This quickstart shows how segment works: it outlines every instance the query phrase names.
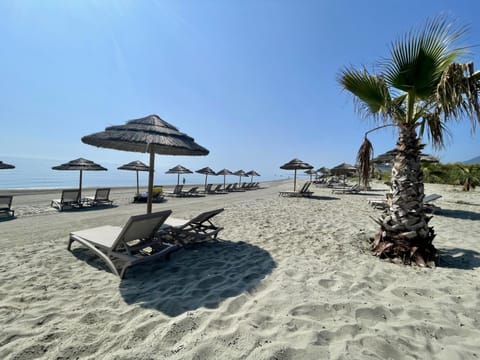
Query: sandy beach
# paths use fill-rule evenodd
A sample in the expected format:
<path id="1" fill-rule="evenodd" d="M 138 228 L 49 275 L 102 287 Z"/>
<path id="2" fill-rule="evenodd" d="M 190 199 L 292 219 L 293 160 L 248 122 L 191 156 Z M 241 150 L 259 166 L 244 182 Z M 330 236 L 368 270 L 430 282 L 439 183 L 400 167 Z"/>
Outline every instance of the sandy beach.
<path id="1" fill-rule="evenodd" d="M 367 238 L 377 230 L 372 218 L 381 214 L 367 203 L 368 198 L 383 197 L 387 187 L 375 183 L 372 190 L 357 195 L 332 193 L 331 189 L 315 187 L 312 198 L 286 198 L 278 196 L 278 192 L 292 189 L 292 181 L 266 183 L 260 190 L 194 198 L 169 198 L 166 202 L 153 205 L 153 211 L 171 209 L 175 217 L 191 218 L 203 211 L 219 208 L 226 209 L 215 220 L 223 228 L 218 241 L 178 251 L 169 260 L 133 267 L 122 281 L 89 251 L 75 244 L 71 253 L 66 248 L 69 232 L 107 224 L 123 226 L 130 216 L 146 212 L 146 204 L 132 204 L 133 188 L 112 189 L 113 207 L 59 212 L 49 206 L 51 199 L 60 197 L 60 190 L 16 191 L 13 203 L 17 218 L 0 222 L 0 359 L 7 359 L 401 359 L 480 359 L 480 191 L 464 193 L 458 187 L 426 184 L 426 194 L 437 193 L 443 197 L 434 203 L 441 208 L 430 222 L 437 234 L 434 243 L 441 255 L 436 269 L 403 266 L 380 260 L 369 253 Z M 93 189 L 86 189 L 83 194 L 93 195 Z"/>

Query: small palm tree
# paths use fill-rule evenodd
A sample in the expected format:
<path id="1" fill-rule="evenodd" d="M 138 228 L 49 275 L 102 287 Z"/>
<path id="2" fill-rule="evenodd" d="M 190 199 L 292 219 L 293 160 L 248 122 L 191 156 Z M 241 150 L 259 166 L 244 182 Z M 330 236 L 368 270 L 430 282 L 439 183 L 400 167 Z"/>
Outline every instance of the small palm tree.
<path id="1" fill-rule="evenodd" d="M 460 171 L 460 175 L 458 179 L 459 183 L 464 185 L 463 186 L 462 190 L 464 191 L 468 191 L 473 190 L 477 187 L 476 186 L 480 185 L 480 178 L 477 174 L 476 170 L 474 166 L 470 167 L 469 167 L 458 165 L 458 167 Z"/>
<path id="2" fill-rule="evenodd" d="M 358 69 L 349 67 L 342 69 L 339 75 L 339 84 L 354 96 L 356 107 L 363 114 L 370 115 L 385 126 L 392 125 L 398 128 L 397 152 L 392 166 L 392 201 L 389 212 L 377 221 L 382 228 L 375 236 L 373 251 L 378 256 L 402 259 L 404 263 L 415 263 L 424 266 L 435 259 L 436 250 L 432 243 L 435 236 L 433 229 L 427 225 L 431 217 L 427 215 L 423 205 L 424 191 L 423 175 L 420 165 L 421 138 L 426 134 L 435 148 L 444 147 L 444 138 L 447 133 L 446 124 L 452 120 L 459 120 L 466 116 L 471 122 L 473 132 L 480 121 L 479 93 L 480 89 L 480 72 L 474 73 L 474 64 L 457 62 L 466 52 L 467 48 L 456 46 L 466 29 L 449 23 L 447 17 L 436 17 L 418 31 L 412 31 L 392 44 L 391 49 L 391 57 L 380 64 L 380 72 L 376 74 L 369 72 L 366 68 Z M 372 149 L 366 137 L 359 156 L 366 178 L 369 173 Z"/>

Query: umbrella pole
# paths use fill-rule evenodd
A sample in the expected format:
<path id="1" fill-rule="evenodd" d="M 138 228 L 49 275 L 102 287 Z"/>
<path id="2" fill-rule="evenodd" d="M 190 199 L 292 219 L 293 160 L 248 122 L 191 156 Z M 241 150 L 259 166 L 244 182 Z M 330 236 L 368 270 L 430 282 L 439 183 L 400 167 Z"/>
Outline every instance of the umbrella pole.
<path id="1" fill-rule="evenodd" d="M 225 191 L 226 183 L 226 175 L 224 175 L 224 189 Z"/>
<path id="2" fill-rule="evenodd" d="M 138 170 L 136 170 L 136 174 L 137 186 L 137 194 L 139 194 L 139 177 Z"/>
<path id="3" fill-rule="evenodd" d="M 154 172 L 154 168 L 155 154 L 152 148 L 150 151 L 149 177 L 148 186 L 147 211 L 147 214 L 150 214 L 152 211 L 152 197 Z"/>
<path id="4" fill-rule="evenodd" d="M 205 179 L 204 189 L 206 193 L 207 182 L 208 174 L 206 174 Z"/>
<path id="5" fill-rule="evenodd" d="M 294 173 L 294 193 L 296 190 L 296 175 L 297 171 L 295 168 Z"/>
<path id="6" fill-rule="evenodd" d="M 82 198 L 81 192 L 82 188 L 82 176 L 83 171 L 84 170 L 80 169 L 80 173 L 79 188 L 79 198 L 80 202 Z"/>
<path id="7" fill-rule="evenodd" d="M 177 187 L 179 185 L 179 181 L 180 173 L 178 173 L 177 176 Z"/>

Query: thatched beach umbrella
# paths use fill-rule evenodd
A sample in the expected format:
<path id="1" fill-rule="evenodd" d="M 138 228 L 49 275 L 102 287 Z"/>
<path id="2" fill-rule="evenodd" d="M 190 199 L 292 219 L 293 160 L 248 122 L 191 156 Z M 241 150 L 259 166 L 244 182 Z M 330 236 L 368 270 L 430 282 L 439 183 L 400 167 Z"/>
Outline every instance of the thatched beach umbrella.
<path id="1" fill-rule="evenodd" d="M 79 191 L 79 197 L 81 200 L 82 183 L 83 171 L 106 171 L 107 169 L 100 165 L 93 162 L 93 161 L 82 158 L 77 159 L 73 160 L 58 166 L 52 167 L 53 170 L 80 170 Z"/>
<path id="2" fill-rule="evenodd" d="M 309 169 L 304 172 L 310 176 L 310 181 L 312 181 L 312 176 L 316 174 L 316 171 L 312 169 Z"/>
<path id="3" fill-rule="evenodd" d="M 372 159 L 373 164 L 381 164 L 392 163 L 394 159 L 397 152 L 397 150 L 396 149 L 392 149 Z M 423 162 L 434 163 L 438 163 L 439 159 L 431 155 L 423 153 L 420 153 L 420 161 Z"/>
<path id="4" fill-rule="evenodd" d="M 244 170 L 239 170 L 235 172 L 234 171 L 233 175 L 239 176 L 239 186 L 241 183 L 241 178 L 244 177 L 248 177 L 248 176 Z"/>
<path id="5" fill-rule="evenodd" d="M 334 175 L 343 175 L 344 183 L 347 175 L 351 175 L 357 172 L 357 168 L 354 166 L 350 164 L 346 163 L 342 163 L 330 169 L 330 173 Z"/>
<path id="6" fill-rule="evenodd" d="M 12 169 L 16 167 L 13 165 L 8 164 L 1 161 L 0 162 L 0 169 Z"/>
<path id="7" fill-rule="evenodd" d="M 246 174 L 251 177 L 251 182 L 253 182 L 253 177 L 258 176 L 256 177 L 261 176 L 261 175 L 254 170 L 252 170 L 246 173 Z"/>
<path id="8" fill-rule="evenodd" d="M 322 167 L 317 170 L 315 171 L 318 173 L 322 173 L 322 175 L 328 175 L 330 173 L 330 169 L 329 169 L 325 167 Z"/>
<path id="9" fill-rule="evenodd" d="M 234 173 L 229 170 L 225 168 L 216 173 L 216 175 L 223 175 L 224 177 L 224 190 L 226 186 L 226 175 L 234 175 L 232 174 Z"/>
<path id="10" fill-rule="evenodd" d="M 146 117 L 129 121 L 124 125 L 107 127 L 104 131 L 82 137 L 82 142 L 95 146 L 135 152 L 149 153 L 150 157 L 149 168 L 148 196 L 147 205 L 147 213 L 151 213 L 152 209 L 152 196 L 155 154 L 176 155 L 208 155 L 209 151 L 203 147 L 195 143 L 194 139 L 185 134 L 180 132 L 177 128 L 163 120 L 158 115 L 151 115 Z"/>
<path id="11" fill-rule="evenodd" d="M 149 171 L 149 167 L 147 165 L 140 161 L 136 160 L 118 167 L 117 169 L 122 170 L 127 170 L 136 171 L 137 189 L 137 195 L 139 192 L 139 177 L 138 172 L 141 171 Z"/>
<path id="12" fill-rule="evenodd" d="M 314 168 L 311 165 L 300 160 L 295 158 L 296 159 L 293 159 L 289 162 L 279 167 L 282 169 L 289 170 L 294 170 L 294 192 L 296 189 L 296 180 L 297 170 L 300 169 L 304 169 L 304 170 Z"/>
<path id="13" fill-rule="evenodd" d="M 166 171 L 166 174 L 170 174 L 175 173 L 177 174 L 177 187 L 179 184 L 180 174 L 189 174 L 193 173 L 192 171 L 180 165 L 178 165 Z"/>
<path id="14" fill-rule="evenodd" d="M 206 192 L 207 185 L 207 181 L 208 175 L 217 175 L 214 170 L 209 167 L 205 167 L 201 169 L 194 171 L 197 173 L 204 174 L 205 176 L 205 184 L 204 186 Z"/>

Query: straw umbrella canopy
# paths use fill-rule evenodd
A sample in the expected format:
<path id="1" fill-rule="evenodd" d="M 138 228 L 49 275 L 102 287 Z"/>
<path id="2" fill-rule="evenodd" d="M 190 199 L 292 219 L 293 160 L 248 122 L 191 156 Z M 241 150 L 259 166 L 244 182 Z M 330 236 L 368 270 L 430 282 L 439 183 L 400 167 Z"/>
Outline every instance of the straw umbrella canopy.
<path id="1" fill-rule="evenodd" d="M 0 162 L 0 169 L 12 169 L 16 167 L 13 165 L 8 164 L 1 161 Z"/>
<path id="2" fill-rule="evenodd" d="M 316 172 L 318 173 L 319 172 L 323 174 L 324 175 L 328 174 L 330 173 L 330 169 L 329 169 L 325 167 L 323 167 L 319 168 Z"/>
<path id="3" fill-rule="evenodd" d="M 253 182 L 253 177 L 258 176 L 256 177 L 261 176 L 261 175 L 254 170 L 252 170 L 246 173 L 246 174 L 251 177 L 251 182 Z"/>
<path id="4" fill-rule="evenodd" d="M 239 176 L 239 185 L 241 184 L 241 180 L 242 176 L 244 177 L 248 177 L 248 176 L 244 170 L 239 170 L 235 172 L 234 171 L 233 175 Z"/>
<path id="5" fill-rule="evenodd" d="M 296 158 L 294 160 L 293 158 L 290 162 L 283 164 L 285 165 L 280 166 L 281 169 L 288 170 L 294 170 L 294 192 L 296 189 L 296 180 L 297 170 L 301 169 L 305 170 L 314 168 L 313 167 L 313 166 L 300 160 Z"/>
<path id="6" fill-rule="evenodd" d="M 147 165 L 142 162 L 138 160 L 136 160 L 118 167 L 117 169 L 122 170 L 127 170 L 136 171 L 137 189 L 137 195 L 139 192 L 139 177 L 138 172 L 141 171 L 149 171 L 149 169 L 148 165 Z"/>
<path id="7" fill-rule="evenodd" d="M 392 149 L 380 155 L 371 160 L 375 164 L 377 164 L 392 163 L 394 159 L 397 152 L 397 150 L 396 149 Z M 431 155 L 423 153 L 420 153 L 420 162 L 438 163 L 439 159 Z"/>
<path id="8" fill-rule="evenodd" d="M 214 170 L 209 167 L 205 167 L 201 169 L 194 171 L 197 173 L 204 174 L 205 176 L 205 184 L 204 186 L 206 192 L 207 185 L 207 181 L 208 175 L 217 175 Z"/>
<path id="9" fill-rule="evenodd" d="M 178 165 L 174 167 L 165 172 L 167 174 L 171 174 L 176 173 L 177 175 L 177 187 L 179 184 L 180 174 L 189 174 L 193 173 L 192 171 L 180 165 Z"/>
<path id="10" fill-rule="evenodd" d="M 225 168 L 216 173 L 216 175 L 223 175 L 224 177 L 224 190 L 226 186 L 226 175 L 234 175 L 232 174 L 234 173 L 229 170 Z"/>
<path id="11" fill-rule="evenodd" d="M 147 213 L 151 213 L 152 209 L 152 196 L 155 154 L 174 155 L 190 155 L 195 156 L 208 155 L 209 151 L 195 142 L 193 138 L 179 131 L 177 128 L 163 120 L 158 115 L 150 115 L 143 118 L 131 120 L 124 125 L 107 127 L 104 131 L 82 137 L 82 142 L 99 147 L 110 148 L 119 150 L 145 153 L 149 153 L 149 174 L 147 208 Z"/>
<path id="12" fill-rule="evenodd" d="M 304 172 L 310 176 L 310 181 L 312 181 L 312 176 L 317 173 L 316 171 L 312 169 L 309 169 Z"/>
<path id="13" fill-rule="evenodd" d="M 342 163 L 332 168 L 330 171 L 333 175 L 343 175 L 344 183 L 345 183 L 346 174 L 347 175 L 354 174 L 357 170 L 358 169 L 354 166 L 350 164 L 346 163 Z"/>
<path id="14" fill-rule="evenodd" d="M 79 159 L 72 160 L 66 163 L 56 166 L 52 167 L 53 170 L 80 170 L 79 191 L 79 196 L 81 199 L 82 185 L 83 171 L 106 171 L 107 169 L 100 165 L 93 162 L 93 161 L 82 158 L 77 158 Z"/>

